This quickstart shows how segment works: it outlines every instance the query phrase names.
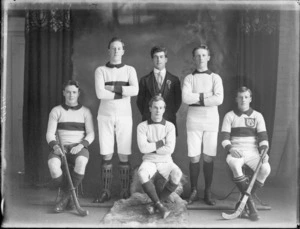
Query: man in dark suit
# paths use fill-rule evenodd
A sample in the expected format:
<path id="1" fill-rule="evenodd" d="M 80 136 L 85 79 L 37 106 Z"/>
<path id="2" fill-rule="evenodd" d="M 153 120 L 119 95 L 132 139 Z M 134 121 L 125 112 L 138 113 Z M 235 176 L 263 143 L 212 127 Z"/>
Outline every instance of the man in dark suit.
<path id="1" fill-rule="evenodd" d="M 176 114 L 180 107 L 182 99 L 181 96 L 181 86 L 180 81 L 178 77 L 173 75 L 166 70 L 166 64 L 168 60 L 166 47 L 154 46 L 150 52 L 154 67 L 154 70 L 147 75 L 141 78 L 139 84 L 139 92 L 137 98 L 137 104 L 138 108 L 142 115 L 142 121 L 147 120 L 151 117 L 151 115 L 148 104 L 152 97 L 156 95 L 161 95 L 164 99 L 166 103 L 166 109 L 163 117 L 174 124 L 176 128 L 176 135 L 178 135 L 177 127 L 176 122 Z"/>

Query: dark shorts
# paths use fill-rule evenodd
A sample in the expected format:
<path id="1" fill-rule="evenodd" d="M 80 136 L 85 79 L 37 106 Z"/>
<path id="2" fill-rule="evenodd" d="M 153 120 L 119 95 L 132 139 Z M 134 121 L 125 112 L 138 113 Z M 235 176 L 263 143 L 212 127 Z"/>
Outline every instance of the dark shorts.
<path id="1" fill-rule="evenodd" d="M 83 156 L 89 159 L 89 152 L 86 148 L 82 148 L 82 150 L 76 154 L 71 154 L 70 151 L 73 147 L 77 145 L 78 144 L 73 144 L 69 145 L 65 145 L 64 147 L 66 151 L 66 155 L 68 162 L 68 163 L 75 164 L 76 158 L 80 156 Z M 61 157 L 55 154 L 54 153 L 53 149 L 49 154 L 48 156 L 48 160 L 52 159 L 53 158 L 57 158 L 61 160 Z"/>

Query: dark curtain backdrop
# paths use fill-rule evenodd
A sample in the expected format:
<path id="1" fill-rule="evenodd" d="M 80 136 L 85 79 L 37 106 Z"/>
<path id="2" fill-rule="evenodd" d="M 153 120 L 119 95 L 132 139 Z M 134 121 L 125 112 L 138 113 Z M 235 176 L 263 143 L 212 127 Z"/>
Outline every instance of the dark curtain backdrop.
<path id="1" fill-rule="evenodd" d="M 71 58 L 72 52 L 72 34 L 70 22 L 71 20 L 70 10 L 66 9 L 48 10 L 31 9 L 26 11 L 25 37 L 26 41 L 25 54 L 24 104 L 23 119 L 25 171 L 26 178 L 33 183 L 38 183 L 46 181 L 49 176 L 47 161 L 49 150 L 46 140 L 46 134 L 48 118 L 49 113 L 54 106 L 63 102 L 62 85 L 65 80 L 72 78 L 72 62 Z"/>
<path id="2" fill-rule="evenodd" d="M 258 11 L 250 10 L 241 12 L 238 29 L 239 50 L 238 59 L 238 76 L 239 74 L 238 86 L 247 86 L 252 90 L 253 94 L 251 106 L 255 109 L 262 113 L 265 119 L 270 142 L 271 142 L 272 138 L 275 111 L 277 76 L 279 37 L 279 11 L 266 11 L 260 10 Z"/>

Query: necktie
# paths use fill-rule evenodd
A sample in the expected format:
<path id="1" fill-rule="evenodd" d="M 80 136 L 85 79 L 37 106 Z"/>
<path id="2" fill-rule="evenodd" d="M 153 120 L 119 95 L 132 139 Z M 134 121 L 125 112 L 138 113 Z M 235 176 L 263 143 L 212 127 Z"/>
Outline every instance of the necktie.
<path id="1" fill-rule="evenodd" d="M 158 86 L 161 91 L 161 89 L 163 83 L 163 79 L 162 74 L 160 71 L 158 74 Z"/>

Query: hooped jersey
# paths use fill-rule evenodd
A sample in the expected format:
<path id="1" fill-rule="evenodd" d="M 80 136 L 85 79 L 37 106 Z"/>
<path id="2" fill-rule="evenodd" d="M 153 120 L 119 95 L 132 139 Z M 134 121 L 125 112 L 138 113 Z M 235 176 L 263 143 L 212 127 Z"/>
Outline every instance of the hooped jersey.
<path id="1" fill-rule="evenodd" d="M 228 112 L 225 116 L 223 122 L 221 132 L 222 141 L 222 145 L 224 148 L 235 147 L 239 149 L 253 149 L 263 145 L 269 146 L 267 133 L 264 119 L 262 114 L 250 108 L 247 112 L 241 112 L 236 110 Z"/>

